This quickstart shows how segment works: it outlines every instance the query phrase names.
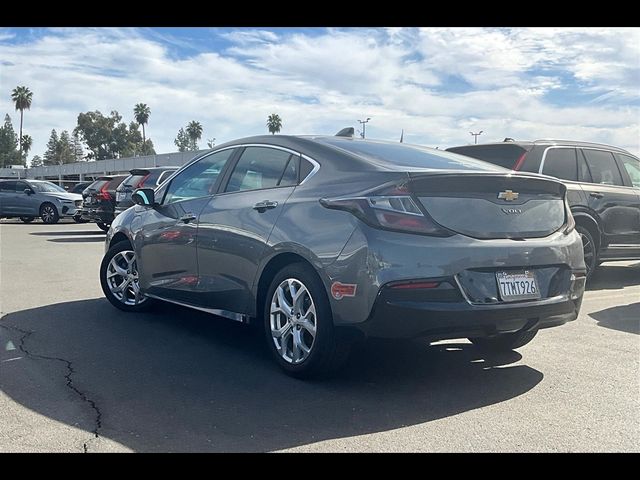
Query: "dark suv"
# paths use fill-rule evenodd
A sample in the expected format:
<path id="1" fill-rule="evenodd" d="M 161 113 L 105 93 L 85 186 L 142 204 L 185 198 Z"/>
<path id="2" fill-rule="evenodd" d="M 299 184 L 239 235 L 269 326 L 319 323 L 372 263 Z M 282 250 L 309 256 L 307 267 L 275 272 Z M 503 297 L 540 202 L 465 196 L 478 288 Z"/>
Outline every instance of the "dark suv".
<path id="1" fill-rule="evenodd" d="M 568 190 L 567 198 L 583 241 L 585 261 L 589 276 L 601 262 L 617 260 L 640 260 L 640 161 L 637 157 L 622 149 L 602 144 L 560 140 L 537 140 L 532 142 L 506 141 L 501 143 L 483 144 L 453 147 L 446 150 L 479 159 L 517 171 L 532 172 L 551 176 L 564 180 Z"/>
<path id="2" fill-rule="evenodd" d="M 163 167 L 156 167 L 144 169 L 136 169 L 130 170 L 130 175 L 123 180 L 116 190 L 116 203 L 115 214 L 116 216 L 130 207 L 134 204 L 131 197 L 134 190 L 138 188 L 154 188 L 162 183 L 172 175 L 179 167 L 175 166 L 165 166 Z"/>
<path id="3" fill-rule="evenodd" d="M 95 222 L 102 230 L 107 231 L 114 218 L 115 202 L 116 189 L 127 176 L 126 175 L 100 177 L 90 185 L 82 192 L 83 200 L 81 219 L 86 221 Z"/>

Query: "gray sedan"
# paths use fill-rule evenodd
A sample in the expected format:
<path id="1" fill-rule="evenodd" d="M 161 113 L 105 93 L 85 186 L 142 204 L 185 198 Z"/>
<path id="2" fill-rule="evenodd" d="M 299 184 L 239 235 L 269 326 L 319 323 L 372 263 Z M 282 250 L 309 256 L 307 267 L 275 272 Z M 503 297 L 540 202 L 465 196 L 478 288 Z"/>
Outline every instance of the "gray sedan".
<path id="1" fill-rule="evenodd" d="M 40 217 L 44 223 L 55 224 L 61 217 L 73 217 L 82 204 L 82 195 L 70 193 L 52 182 L 37 180 L 0 180 L 0 218 L 6 218 L 19 217 L 25 224 L 33 221 L 36 217 Z"/>
<path id="2" fill-rule="evenodd" d="M 200 156 L 181 168 L 157 189 L 140 189 L 132 196 L 137 205 L 118 216 L 107 233 L 105 254 L 100 271 L 101 286 L 108 300 L 123 311 L 138 312 L 161 300 L 260 325 L 274 358 L 287 373 L 303 378 L 333 371 L 345 362 L 353 343 L 368 337 L 426 337 L 432 340 L 466 337 L 480 348 L 499 350 L 517 348 L 531 341 L 539 329 L 560 325 L 577 318 L 584 290 L 585 272 L 581 241 L 566 202 L 566 187 L 558 181 L 538 176 L 514 175 L 506 169 L 456 154 L 408 144 L 369 141 L 339 136 L 294 137 L 277 135 L 252 137 L 230 142 Z"/>

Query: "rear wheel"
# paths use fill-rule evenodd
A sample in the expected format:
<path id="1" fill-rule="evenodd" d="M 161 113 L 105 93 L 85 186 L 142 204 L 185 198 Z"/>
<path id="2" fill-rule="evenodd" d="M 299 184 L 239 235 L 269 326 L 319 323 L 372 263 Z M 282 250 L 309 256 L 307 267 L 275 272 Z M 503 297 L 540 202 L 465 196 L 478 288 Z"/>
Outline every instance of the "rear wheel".
<path id="1" fill-rule="evenodd" d="M 599 264 L 598 257 L 598 253 L 593 236 L 588 229 L 580 225 L 577 225 L 576 230 L 580 235 L 583 244 L 584 258 L 586 269 L 587 280 L 589 279 Z"/>
<path id="2" fill-rule="evenodd" d="M 84 219 L 83 219 L 81 215 L 75 215 L 73 218 L 73 220 L 77 223 L 86 223 L 89 221 Z"/>
<path id="3" fill-rule="evenodd" d="M 43 203 L 40 209 L 40 216 L 42 220 L 45 224 L 56 224 L 59 220 L 59 216 L 58 212 L 56 208 L 53 204 L 49 203 Z"/>
<path id="4" fill-rule="evenodd" d="M 534 330 L 519 332 L 501 334 L 490 337 L 486 337 L 468 338 L 475 345 L 484 350 L 500 352 L 501 351 L 507 351 L 522 347 L 531 341 L 537 334 L 538 330 L 534 328 Z"/>
<path id="5" fill-rule="evenodd" d="M 110 248 L 103 258 L 100 269 L 100 281 L 103 292 L 110 303 L 120 310 L 131 312 L 137 312 L 147 310 L 151 305 L 153 300 L 141 294 L 139 285 L 136 254 L 127 240 L 116 244 Z"/>
<path id="6" fill-rule="evenodd" d="M 20 220 L 25 223 L 29 223 L 33 221 L 35 218 L 36 217 L 27 216 L 23 216 L 19 218 L 21 219 Z"/>
<path id="7" fill-rule="evenodd" d="M 98 222 L 96 223 L 99 228 L 106 232 L 109 230 L 110 225 L 106 224 L 102 222 Z"/>
<path id="8" fill-rule="evenodd" d="M 334 326 L 331 309 L 323 284 L 314 272 L 306 265 L 299 263 L 286 266 L 275 275 L 268 290 L 263 312 L 266 338 L 269 349 L 282 369 L 290 375 L 300 378 L 308 378 L 322 376 L 333 372 L 345 363 L 350 352 L 351 342 L 347 339 L 342 337 Z"/>

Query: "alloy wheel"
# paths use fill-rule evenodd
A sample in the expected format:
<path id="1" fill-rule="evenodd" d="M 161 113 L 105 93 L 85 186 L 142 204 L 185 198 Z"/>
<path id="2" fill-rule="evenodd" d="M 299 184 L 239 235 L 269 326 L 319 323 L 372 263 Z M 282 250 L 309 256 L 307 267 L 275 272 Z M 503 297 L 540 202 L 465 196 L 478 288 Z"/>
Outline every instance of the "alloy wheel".
<path id="1" fill-rule="evenodd" d="M 42 209 L 42 220 L 46 223 L 51 223 L 55 218 L 56 212 L 53 206 L 49 205 L 45 205 Z"/>
<path id="2" fill-rule="evenodd" d="M 280 356 L 287 362 L 293 364 L 299 364 L 308 358 L 313 348 L 316 335 L 316 310 L 314 301 L 308 289 L 299 279 L 289 278 L 280 283 L 272 296 L 270 311 L 270 328 L 273 341 Z"/>
<path id="3" fill-rule="evenodd" d="M 135 252 L 130 250 L 124 250 L 115 254 L 109 263 L 106 272 L 106 279 L 108 287 L 113 296 L 126 305 L 139 305 L 146 301 L 147 297 L 143 296 L 140 291 Z"/>
<path id="4" fill-rule="evenodd" d="M 588 277 L 594 266 L 595 258 L 595 247 L 592 240 L 586 235 L 582 232 L 580 232 L 580 236 L 582 241 L 584 254 L 584 259 L 587 271 L 586 273 Z"/>

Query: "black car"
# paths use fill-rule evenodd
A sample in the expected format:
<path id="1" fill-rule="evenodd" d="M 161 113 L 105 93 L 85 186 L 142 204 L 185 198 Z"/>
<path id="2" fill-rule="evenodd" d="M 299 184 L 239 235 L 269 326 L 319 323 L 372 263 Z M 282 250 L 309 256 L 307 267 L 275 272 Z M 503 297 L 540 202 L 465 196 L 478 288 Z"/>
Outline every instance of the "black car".
<path id="1" fill-rule="evenodd" d="M 70 193 L 81 194 L 86 188 L 90 186 L 93 182 L 83 182 L 76 184 L 70 191 Z"/>
<path id="2" fill-rule="evenodd" d="M 562 179 L 567 186 L 569 203 L 584 245 L 584 254 L 589 276 L 601 262 L 619 260 L 640 260 L 640 160 L 629 152 L 616 147 L 602 144 L 560 140 L 537 140 L 528 142 L 514 141 L 453 147 L 446 150 L 519 171 L 539 173 Z"/>
<path id="3" fill-rule="evenodd" d="M 100 177 L 86 188 L 82 193 L 83 199 L 83 204 L 80 218 L 86 221 L 95 222 L 102 230 L 107 231 L 114 218 L 115 202 L 116 189 L 128 175 L 117 175 Z"/>
<path id="4" fill-rule="evenodd" d="M 116 203 L 115 214 L 116 216 L 134 204 L 131 197 L 134 190 L 140 188 L 154 188 L 162 183 L 172 175 L 179 167 L 175 166 L 165 166 L 163 167 L 156 167 L 144 169 L 136 169 L 130 170 L 130 175 L 116 188 Z"/>

